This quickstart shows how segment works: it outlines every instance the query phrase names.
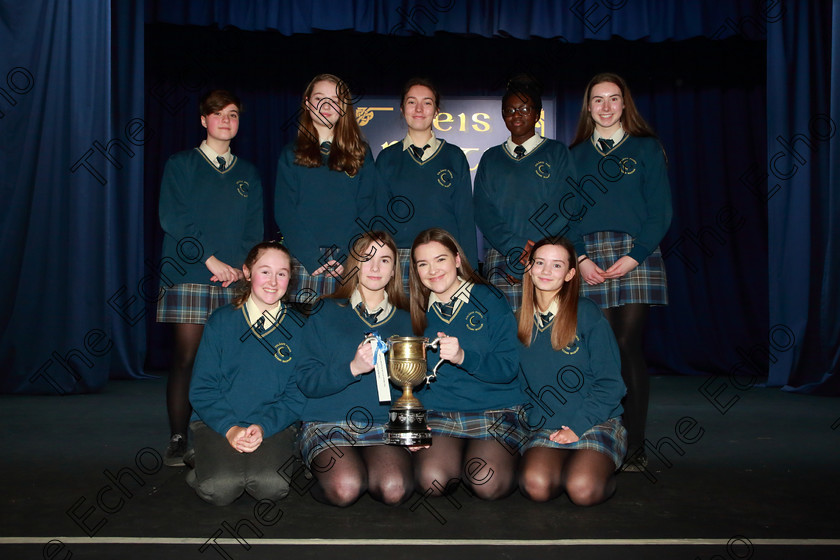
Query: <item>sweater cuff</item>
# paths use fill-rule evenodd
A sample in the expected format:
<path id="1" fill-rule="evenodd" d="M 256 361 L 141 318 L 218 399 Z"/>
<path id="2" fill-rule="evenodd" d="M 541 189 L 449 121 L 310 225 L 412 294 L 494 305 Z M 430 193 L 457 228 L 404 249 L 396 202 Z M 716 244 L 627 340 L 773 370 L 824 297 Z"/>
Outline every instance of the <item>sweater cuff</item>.
<path id="1" fill-rule="evenodd" d="M 638 244 L 635 244 L 634 246 L 628 254 L 632 258 L 640 264 L 649 256 L 652 251 L 646 247 Z"/>

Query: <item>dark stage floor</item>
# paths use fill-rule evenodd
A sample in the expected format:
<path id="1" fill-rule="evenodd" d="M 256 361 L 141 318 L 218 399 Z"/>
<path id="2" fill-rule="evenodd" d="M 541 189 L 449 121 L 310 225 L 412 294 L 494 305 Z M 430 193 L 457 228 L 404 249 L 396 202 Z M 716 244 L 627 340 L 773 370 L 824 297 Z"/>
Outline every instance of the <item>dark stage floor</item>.
<path id="1" fill-rule="evenodd" d="M 164 379 L 110 382 L 102 394 L 67 397 L 0 396 L 2 435 L 0 554 L 2 558 L 96 559 L 171 558 L 322 558 L 334 555 L 344 558 L 529 558 L 536 556 L 579 558 L 779 559 L 840 557 L 840 475 L 840 400 L 789 394 L 759 387 L 738 391 L 721 378 L 657 377 L 653 379 L 648 436 L 653 443 L 669 437 L 657 454 L 649 451 L 649 473 L 619 473 L 617 494 L 605 504 L 591 508 L 575 507 L 564 497 L 547 504 L 534 504 L 517 495 L 495 503 L 482 502 L 460 490 L 453 497 L 424 501 L 419 495 L 399 508 L 387 508 L 365 497 L 347 510 L 317 504 L 306 492 L 306 478 L 297 477 L 291 497 L 276 504 L 258 504 L 246 495 L 230 507 L 218 508 L 203 503 L 184 482 L 185 468 L 162 468 L 159 455 L 168 436 L 164 405 Z"/>

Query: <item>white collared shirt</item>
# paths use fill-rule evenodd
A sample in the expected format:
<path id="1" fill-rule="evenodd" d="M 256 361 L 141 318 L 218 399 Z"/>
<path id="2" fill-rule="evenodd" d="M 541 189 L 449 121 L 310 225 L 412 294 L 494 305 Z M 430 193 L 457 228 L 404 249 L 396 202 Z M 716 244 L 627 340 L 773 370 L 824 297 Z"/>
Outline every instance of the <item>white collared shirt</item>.
<path id="1" fill-rule="evenodd" d="M 616 146 L 622 140 L 625 135 L 625 130 L 624 132 L 623 127 L 619 126 L 618 130 L 615 131 L 611 137 L 605 137 L 599 134 L 596 128 L 593 134 L 594 138 L 594 142 L 597 143 L 599 139 L 603 138 L 609 140 L 613 140 L 613 146 Z"/>
<path id="2" fill-rule="evenodd" d="M 359 290 L 358 287 L 352 293 L 349 301 L 351 306 L 355 309 L 359 303 L 364 303 L 364 306 L 367 313 L 371 314 L 375 313 L 379 310 L 383 311 L 378 317 L 377 322 L 389 316 L 393 306 L 389 301 L 387 292 L 383 291 L 383 300 L 374 308 L 368 308 L 367 304 L 363 299 Z"/>
<path id="3" fill-rule="evenodd" d="M 528 154 L 541 144 L 544 139 L 541 135 L 536 134 L 530 138 L 520 145 L 526 149 L 524 156 Z M 515 149 L 518 144 L 514 143 L 509 136 L 505 143 L 509 152 L 512 154 L 515 154 Z"/>
<path id="4" fill-rule="evenodd" d="M 263 330 L 269 330 L 279 320 L 282 310 L 282 302 L 278 301 L 276 305 L 262 314 L 253 300 L 254 299 L 253 294 L 251 294 L 245 304 L 247 314 L 252 327 L 264 316 L 265 320 L 263 324 Z"/>
<path id="5" fill-rule="evenodd" d="M 471 291 L 474 284 L 458 277 L 460 283 L 458 288 L 452 298 L 457 298 L 464 303 L 469 303 L 471 294 Z M 445 301 L 439 298 L 435 292 L 430 292 L 429 300 L 427 310 L 431 310 L 434 303 L 438 303 L 448 304 L 450 301 Z"/>
<path id="6" fill-rule="evenodd" d="M 220 167 L 217 157 L 222 157 L 226 163 L 226 168 L 232 164 L 233 160 L 232 152 L 229 147 L 225 154 L 219 154 L 209 146 L 204 139 L 199 147 L 199 148 L 205 155 L 217 168 Z"/>
<path id="7" fill-rule="evenodd" d="M 541 315 L 548 313 L 552 313 L 552 319 L 555 319 L 559 310 L 559 304 L 557 298 L 552 299 L 549 309 L 545 311 L 540 311 L 537 306 L 535 301 L 534 313 L 536 321 L 540 328 L 544 328 L 546 326 L 543 322 Z"/>
<path id="8" fill-rule="evenodd" d="M 426 143 L 430 148 L 425 149 L 421 158 L 421 161 L 425 161 L 435 153 L 441 143 L 435 136 L 433 131 L 431 137 Z M 410 137 L 410 134 L 407 134 L 403 141 L 403 151 L 410 149 L 410 147 L 414 145 Z M 424 146 L 417 146 L 422 148 Z"/>

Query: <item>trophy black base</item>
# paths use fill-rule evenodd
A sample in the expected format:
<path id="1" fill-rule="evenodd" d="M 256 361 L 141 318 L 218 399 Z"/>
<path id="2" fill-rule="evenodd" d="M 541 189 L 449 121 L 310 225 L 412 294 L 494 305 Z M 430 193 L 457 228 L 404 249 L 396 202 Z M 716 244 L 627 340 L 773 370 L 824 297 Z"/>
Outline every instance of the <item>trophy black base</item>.
<path id="1" fill-rule="evenodd" d="M 389 412 L 389 420 L 385 428 L 385 443 L 390 445 L 413 446 L 426 446 L 432 444 L 432 437 L 426 423 L 426 411 L 422 409 L 392 408 Z"/>

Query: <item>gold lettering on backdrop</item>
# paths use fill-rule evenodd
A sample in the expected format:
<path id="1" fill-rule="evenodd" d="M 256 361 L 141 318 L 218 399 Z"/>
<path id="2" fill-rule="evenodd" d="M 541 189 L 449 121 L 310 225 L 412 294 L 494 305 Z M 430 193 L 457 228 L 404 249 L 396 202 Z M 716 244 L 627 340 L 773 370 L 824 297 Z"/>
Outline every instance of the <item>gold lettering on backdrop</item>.
<path id="1" fill-rule="evenodd" d="M 435 118 L 433 122 L 435 128 L 441 132 L 450 132 L 454 127 L 448 123 L 457 123 L 457 132 L 468 132 L 467 127 L 468 122 L 466 113 L 460 113 L 456 115 L 452 115 L 451 113 L 441 112 Z M 486 113 L 481 112 L 470 115 L 470 127 L 473 131 L 483 133 L 490 132 L 491 128 L 490 122 L 488 122 L 490 115 Z"/>
<path id="2" fill-rule="evenodd" d="M 546 111 L 542 110 L 540 116 L 540 118 L 535 125 L 535 129 L 539 129 L 541 137 L 542 136 L 546 136 L 545 127 L 545 112 Z"/>
<path id="3" fill-rule="evenodd" d="M 435 128 L 442 132 L 448 132 L 453 127 L 449 126 L 445 128 L 441 126 L 440 127 L 441 123 L 449 123 L 453 122 L 452 115 L 444 112 L 440 112 L 435 118 L 433 122 Z"/>
<path id="4" fill-rule="evenodd" d="M 485 113 L 476 113 L 472 115 L 472 120 L 475 124 L 471 127 L 477 132 L 489 132 L 491 127 L 490 128 L 490 123 L 480 119 L 479 117 L 484 117 L 484 119 L 488 119 L 490 118 L 489 114 Z"/>
<path id="5" fill-rule="evenodd" d="M 470 152 L 478 152 L 479 148 L 462 148 L 461 149 L 467 159 L 469 165 L 470 156 Z M 474 166 L 470 164 L 469 171 L 474 172 L 478 169 L 479 162 L 476 162 Z"/>
<path id="6" fill-rule="evenodd" d="M 391 107 L 356 107 L 356 118 L 360 127 L 367 125 L 373 118 L 376 111 L 392 111 L 395 109 Z"/>
<path id="7" fill-rule="evenodd" d="M 396 141 L 387 142 L 389 141 L 383 142 L 382 146 L 381 144 L 381 149 L 383 149 L 383 150 L 388 147 L 399 142 L 401 142 L 401 140 L 394 140 Z"/>

